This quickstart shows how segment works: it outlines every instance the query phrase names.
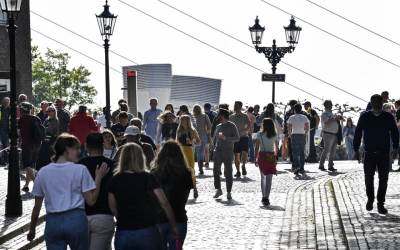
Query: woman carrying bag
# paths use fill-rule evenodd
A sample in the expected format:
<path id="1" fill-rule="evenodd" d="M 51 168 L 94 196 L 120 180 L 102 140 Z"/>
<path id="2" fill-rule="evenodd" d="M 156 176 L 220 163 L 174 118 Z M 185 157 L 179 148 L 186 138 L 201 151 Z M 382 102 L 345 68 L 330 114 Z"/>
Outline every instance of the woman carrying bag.
<path id="1" fill-rule="evenodd" d="M 276 175 L 277 155 L 278 151 L 277 138 L 277 134 L 274 122 L 271 118 L 265 118 L 262 123 L 262 127 L 261 131 L 257 133 L 256 146 L 255 144 L 256 164 L 260 169 L 261 179 L 262 203 L 265 207 L 270 205 L 269 199 L 269 195 L 271 190 L 272 182 L 272 176 Z"/>

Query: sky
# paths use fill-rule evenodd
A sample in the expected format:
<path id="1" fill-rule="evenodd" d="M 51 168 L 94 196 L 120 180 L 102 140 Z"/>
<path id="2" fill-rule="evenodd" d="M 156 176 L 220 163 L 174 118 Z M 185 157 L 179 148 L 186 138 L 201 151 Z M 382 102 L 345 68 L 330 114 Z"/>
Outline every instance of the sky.
<path id="1" fill-rule="evenodd" d="M 111 49 L 140 64 L 151 63 L 172 63 L 173 74 L 201 76 L 222 79 L 221 102 L 232 103 L 236 100 L 241 100 L 248 105 L 260 104 L 264 105 L 271 101 L 271 82 L 261 82 L 261 73 L 253 68 L 213 49 L 123 4 L 117 0 L 109 0 L 111 11 L 118 16 L 114 34 L 111 38 Z M 285 55 L 284 61 L 340 87 L 367 101 L 372 94 L 387 90 L 391 93 L 391 98 L 400 98 L 400 68 L 377 58 L 328 35 L 297 19 L 297 24 L 302 27 L 299 43 L 294 53 Z M 289 24 L 290 15 L 273 8 L 259 0 L 162 0 L 251 45 L 250 34 L 247 27 L 254 25 L 255 16 L 259 16 L 260 22 L 266 28 L 263 41 L 263 46 L 272 46 L 272 39 L 276 39 L 278 46 L 287 46 L 283 27 Z M 384 58 L 400 65 L 400 46 L 389 42 L 312 5 L 306 0 L 265 0 L 296 16 L 320 27 Z M 253 49 L 223 35 L 193 20 L 166 6 L 157 0 L 122 0 L 181 30 L 249 64 L 269 72 L 271 67 L 266 58 Z M 395 0 L 376 1 L 372 0 L 337 0 L 333 1 L 311 0 L 399 43 L 400 33 L 398 27 L 398 18 L 399 3 Z M 31 10 L 97 42 L 102 43 L 95 16 L 101 12 L 104 1 L 94 0 L 41 0 L 31 2 Z M 331 99 L 336 103 L 365 107 L 366 103 L 280 63 L 277 72 L 286 74 L 286 81 L 323 99 Z M 32 31 L 32 42 L 43 51 L 48 47 L 70 53 L 72 66 L 84 65 L 92 72 L 91 83 L 99 91 L 95 101 L 100 106 L 105 106 L 104 66 L 88 59 L 79 54 Z M 31 13 L 31 27 L 84 53 L 100 61 L 104 61 L 104 50 L 36 16 Z M 317 105 L 323 102 L 283 83 L 277 83 L 276 98 L 277 102 L 285 102 L 291 99 L 308 100 Z M 111 101 L 114 109 L 118 99 L 122 97 L 122 74 L 111 70 Z M 133 63 L 110 53 L 110 66 L 118 70 Z"/>

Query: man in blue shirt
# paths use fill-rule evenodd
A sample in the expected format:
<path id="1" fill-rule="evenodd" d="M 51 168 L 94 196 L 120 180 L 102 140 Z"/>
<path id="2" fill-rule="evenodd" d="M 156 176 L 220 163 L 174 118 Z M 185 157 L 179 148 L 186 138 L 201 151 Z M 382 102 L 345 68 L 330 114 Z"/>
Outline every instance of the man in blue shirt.
<path id="1" fill-rule="evenodd" d="M 150 98 L 150 106 L 151 108 L 144 113 L 143 125 L 144 127 L 145 134 L 149 136 L 155 141 L 156 139 L 157 131 L 157 127 L 159 122 L 157 118 L 158 118 L 162 111 L 163 110 L 157 109 L 158 101 L 156 98 L 152 98 L 151 100 Z"/>
<path id="2" fill-rule="evenodd" d="M 364 167 L 366 191 L 368 199 L 366 207 L 368 211 L 372 210 L 375 197 L 374 190 L 374 177 L 376 168 L 378 172 L 379 182 L 377 197 L 378 212 L 382 214 L 387 214 L 387 210 L 384 206 L 388 180 L 391 163 L 390 160 L 390 154 L 393 154 L 393 159 L 397 155 L 399 144 L 399 132 L 397 128 L 395 120 L 391 114 L 382 110 L 384 98 L 380 95 L 373 95 L 371 98 L 371 102 L 372 110 L 363 113 L 360 118 L 357 125 L 353 144 L 355 153 L 355 158 L 359 160 L 360 158 L 359 150 L 362 136 L 364 138 L 365 150 Z M 393 150 L 391 153 L 391 142 L 393 146 Z"/>

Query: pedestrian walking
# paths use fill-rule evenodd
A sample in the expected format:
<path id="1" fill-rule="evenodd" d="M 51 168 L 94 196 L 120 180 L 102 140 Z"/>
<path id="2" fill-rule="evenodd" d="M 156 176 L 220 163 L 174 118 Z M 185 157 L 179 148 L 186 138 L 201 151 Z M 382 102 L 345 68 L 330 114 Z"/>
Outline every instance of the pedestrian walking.
<path id="1" fill-rule="evenodd" d="M 118 119 L 117 117 L 118 122 L 113 125 L 112 124 L 111 130 L 116 138 L 117 140 L 118 146 L 121 146 L 123 143 L 123 137 L 126 129 L 129 125 L 129 120 L 128 113 L 124 111 L 121 111 L 118 115 Z"/>
<path id="2" fill-rule="evenodd" d="M 201 143 L 201 141 L 197 132 L 193 127 L 191 121 L 190 116 L 186 115 L 182 115 L 179 120 L 179 123 L 177 131 L 177 135 L 176 140 L 180 145 L 188 165 L 192 172 L 193 184 L 194 188 L 194 192 L 193 194 L 195 199 L 198 198 L 198 193 L 196 181 L 195 167 L 194 146 Z"/>
<path id="3" fill-rule="evenodd" d="M 82 159 L 77 163 L 86 166 L 93 179 L 96 179 L 96 169 L 101 165 L 105 164 L 109 170 L 107 174 L 103 178 L 101 182 L 99 194 L 96 202 L 92 205 L 86 204 L 85 209 L 88 221 L 89 241 L 89 250 L 111 250 L 111 244 L 114 233 L 115 224 L 113 216 L 108 204 L 108 186 L 113 175 L 114 169 L 114 161 L 103 156 L 104 152 L 103 153 L 104 137 L 102 133 L 92 133 L 87 136 L 86 143 L 87 157 Z"/>
<path id="4" fill-rule="evenodd" d="M 196 157 L 198 165 L 200 175 L 204 174 L 203 166 L 204 168 L 205 156 L 206 147 L 209 143 L 210 139 L 211 127 L 211 123 L 208 116 L 204 114 L 200 106 L 196 104 L 193 108 L 193 116 L 195 120 L 195 128 L 200 138 L 200 144 L 196 145 L 195 149 Z"/>
<path id="5" fill-rule="evenodd" d="M 209 163 L 211 158 L 212 152 L 210 146 L 212 143 L 212 131 L 213 125 L 212 125 L 214 121 L 217 116 L 217 114 L 216 112 L 212 110 L 212 106 L 210 103 L 206 103 L 205 105 L 204 103 L 204 111 L 206 115 L 207 115 L 209 119 L 211 124 L 210 135 L 209 139 L 208 144 L 206 144 L 204 157 L 205 165 L 204 163 L 205 168 L 209 169 Z"/>
<path id="6" fill-rule="evenodd" d="M 27 102 L 20 103 L 20 113 L 21 117 L 18 121 L 18 126 L 20 134 L 21 143 L 21 147 L 22 167 L 26 173 L 26 179 L 25 184 L 22 189 L 25 193 L 29 191 L 29 183 L 35 180 L 35 170 L 41 145 L 45 137 L 45 130 L 39 118 L 33 115 L 33 105 Z"/>
<path id="7" fill-rule="evenodd" d="M 400 99 L 396 101 L 395 100 L 396 116 L 396 121 L 399 132 L 400 132 Z M 400 157 L 398 154 L 398 166 L 400 166 Z M 400 167 L 399 170 L 400 172 Z"/>
<path id="8" fill-rule="evenodd" d="M 332 109 L 333 105 L 331 100 L 327 100 L 323 103 L 325 110 L 321 116 L 322 134 L 322 138 L 324 142 L 324 147 L 321 156 L 319 164 L 319 170 L 326 171 L 324 166 L 326 158 L 329 156 L 328 161 L 328 171 L 337 171 L 334 167 L 334 161 L 336 156 L 336 152 L 338 141 L 338 135 L 340 124 L 341 116 L 333 114 Z"/>
<path id="9" fill-rule="evenodd" d="M 47 117 L 43 124 L 45 131 L 45 137 L 40 148 L 38 160 L 36 166 L 36 170 L 39 171 L 41 167 L 47 165 L 51 162 L 51 158 L 53 154 L 52 146 L 60 133 L 59 130 L 60 130 L 59 121 L 57 115 L 57 111 L 55 107 L 53 106 L 48 106 L 47 108 L 46 115 Z"/>
<path id="10" fill-rule="evenodd" d="M 10 100 L 8 97 L 4 97 L 1 104 L 0 111 L 0 136 L 1 148 L 2 152 L 0 157 L 0 164 L 5 166 L 8 162 L 8 154 L 5 150 L 9 145 L 9 137 L 10 123 L 9 125 L 10 119 Z"/>
<path id="11" fill-rule="evenodd" d="M 255 162 L 255 157 L 254 146 L 253 137 L 252 137 L 254 129 L 254 126 L 256 122 L 256 118 L 253 113 L 254 112 L 254 108 L 252 107 L 248 107 L 247 112 L 248 113 L 246 113 L 249 119 L 250 123 L 250 125 L 248 135 L 249 140 L 248 138 L 249 157 L 249 161 L 253 163 Z"/>
<path id="12" fill-rule="evenodd" d="M 354 137 L 355 131 L 355 127 L 351 118 L 347 118 L 346 125 L 343 129 L 343 135 L 345 140 L 346 150 L 348 158 L 348 160 L 353 160 L 354 155 L 353 144 Z"/>
<path id="13" fill-rule="evenodd" d="M 123 144 L 134 143 L 140 146 L 141 147 L 145 157 L 147 170 L 148 169 L 150 169 L 151 163 L 154 159 L 155 157 L 155 153 L 152 146 L 150 144 L 142 142 L 141 139 L 141 132 L 139 128 L 135 126 L 130 126 L 126 128 L 123 138 Z M 119 148 L 114 158 L 114 159 L 117 163 L 119 162 L 121 153 L 123 148 L 119 146 Z"/>
<path id="14" fill-rule="evenodd" d="M 270 193 L 272 184 L 272 176 L 277 174 L 276 168 L 278 152 L 277 134 L 274 121 L 270 118 L 264 118 L 262 125 L 262 131 L 258 132 L 256 138 L 255 148 L 255 152 L 257 156 L 256 164 L 259 168 L 261 177 L 262 203 L 265 207 L 270 205 L 269 197 Z"/>
<path id="15" fill-rule="evenodd" d="M 214 147 L 214 154 L 213 152 L 214 162 L 213 172 L 214 180 L 214 186 L 216 190 L 215 198 L 219 198 L 223 193 L 221 187 L 221 181 L 220 177 L 221 173 L 221 167 L 224 163 L 224 174 L 226 183 L 227 195 L 227 199 L 229 200 L 233 199 L 231 194 L 233 183 L 233 171 L 232 167 L 233 155 L 234 144 L 240 140 L 239 132 L 236 126 L 233 122 L 229 121 L 229 111 L 225 109 L 219 108 L 218 119 L 220 122 L 220 124 L 216 126 L 215 135 L 213 139 Z"/>
<path id="16" fill-rule="evenodd" d="M 153 141 L 156 141 L 157 131 L 157 127 L 159 122 L 157 118 L 159 117 L 162 112 L 161 110 L 157 108 L 158 103 L 158 99 L 153 98 L 151 99 L 150 100 L 150 109 L 145 112 L 144 114 L 143 125 L 146 136 L 147 135 L 151 137 Z"/>
<path id="17" fill-rule="evenodd" d="M 93 206 L 96 202 L 99 195 L 102 178 L 108 173 L 108 169 L 106 165 L 97 166 L 96 171 L 95 182 L 86 167 L 82 165 L 73 163 L 79 161 L 80 149 L 80 142 L 75 136 L 67 134 L 61 134 L 57 139 L 54 146 L 55 155 L 52 163 L 44 167 L 38 172 L 32 193 L 35 197 L 35 204 L 32 212 L 30 228 L 27 238 L 31 242 L 35 237 L 36 227 L 43 201 L 44 199 L 46 210 L 46 225 L 44 235 L 47 250 L 67 249 L 67 245 L 73 250 L 89 250 L 88 223 L 85 211 L 85 202 L 89 205 Z"/>
<path id="18" fill-rule="evenodd" d="M 194 188 L 191 175 L 191 171 L 185 160 L 184 156 L 180 147 L 175 141 L 168 141 L 163 146 L 154 163 L 154 166 L 152 170 L 153 175 L 154 175 L 164 191 L 167 198 L 170 203 L 176 219 L 179 237 L 182 246 L 185 240 L 188 228 L 188 219 L 185 207 L 190 193 L 190 190 Z M 164 249 L 171 250 L 179 249 L 173 236 L 171 227 L 168 223 L 168 219 L 164 212 L 159 215 L 159 226 L 162 236 Z"/>
<path id="19" fill-rule="evenodd" d="M 156 143 L 159 145 L 163 145 L 166 141 L 171 140 L 175 140 L 176 138 L 176 132 L 178 127 L 178 123 L 175 121 L 177 120 L 175 114 L 170 111 L 165 111 L 160 115 L 159 120 L 159 122 L 157 130 L 157 138 Z"/>
<path id="20" fill-rule="evenodd" d="M 175 114 L 174 108 L 172 104 L 170 103 L 169 103 L 165 105 L 164 112 L 167 111 L 171 112 L 171 113 Z"/>
<path id="21" fill-rule="evenodd" d="M 65 107 L 65 103 L 62 99 L 58 99 L 55 101 L 55 105 L 57 110 L 57 114 L 60 125 L 60 133 L 63 133 L 68 132 L 69 124 L 71 117 L 70 113 L 63 107 Z"/>
<path id="22" fill-rule="evenodd" d="M 296 104 L 294 107 L 295 114 L 289 117 L 288 122 L 287 120 L 289 137 L 291 139 L 292 159 L 293 159 L 292 166 L 294 170 L 295 175 L 301 174 L 305 174 L 304 168 L 305 162 L 305 154 L 308 134 L 310 126 L 310 122 L 306 116 L 302 114 L 302 108 L 301 104 Z"/>
<path id="23" fill-rule="evenodd" d="M 122 110 L 121 107 L 122 104 L 126 104 L 128 102 L 124 99 L 120 99 L 118 102 L 118 107 L 120 108 L 112 112 L 111 116 L 111 120 L 112 124 L 114 124 L 118 122 L 118 116 Z M 103 110 L 105 115 L 106 111 L 106 110 Z"/>
<path id="24" fill-rule="evenodd" d="M 142 128 L 142 120 L 139 118 L 133 118 L 130 122 L 130 126 L 134 126 L 138 127 L 141 133 L 140 134 L 140 140 L 142 143 L 146 143 L 150 144 L 153 148 L 154 152 L 158 151 L 157 150 L 157 147 L 152 138 L 147 135 L 143 133 Z"/>
<path id="25" fill-rule="evenodd" d="M 46 101 L 42 101 L 40 104 L 40 111 L 37 115 L 40 120 L 41 120 L 42 124 L 44 123 L 47 118 L 48 114 L 47 116 L 47 108 L 49 107 L 49 103 Z"/>
<path id="26" fill-rule="evenodd" d="M 85 149 L 85 144 L 86 138 L 89 134 L 94 132 L 98 132 L 98 128 L 93 118 L 94 117 L 89 116 L 87 112 L 87 107 L 82 105 L 78 107 L 78 111 L 75 116 L 72 117 L 69 124 L 69 133 L 77 137 L 78 139 L 81 143 L 81 151 L 82 157 L 86 154 Z"/>
<path id="27" fill-rule="evenodd" d="M 118 150 L 118 144 L 116 139 L 114 135 L 110 130 L 106 129 L 102 131 L 103 141 L 103 156 L 109 159 L 114 159 L 115 156 Z"/>
<path id="28" fill-rule="evenodd" d="M 229 120 L 235 124 L 239 132 L 240 137 L 239 141 L 235 143 L 233 151 L 235 156 L 235 162 L 236 172 L 235 177 L 240 178 L 242 173 L 245 177 L 247 174 L 246 165 L 248 156 L 248 152 L 249 138 L 248 136 L 250 127 L 250 121 L 247 115 L 242 112 L 243 103 L 237 100 L 234 105 L 234 114 L 230 115 Z"/>
<path id="29" fill-rule="evenodd" d="M 318 163 L 316 150 L 315 141 L 315 135 L 317 130 L 318 130 L 320 122 L 320 118 L 317 112 L 312 107 L 312 106 L 311 102 L 307 101 L 302 105 L 304 105 L 304 109 L 310 122 L 310 139 L 309 144 L 310 146 L 308 159 L 307 157 L 306 162 L 313 163 Z"/>
<path id="30" fill-rule="evenodd" d="M 390 154 L 392 153 L 390 150 L 392 144 L 393 150 L 393 156 L 397 156 L 399 145 L 399 132 L 392 114 L 382 111 L 383 103 L 384 99 L 379 95 L 373 95 L 371 98 L 371 104 L 372 110 L 366 112 L 361 115 L 356 128 L 354 140 L 354 145 L 355 157 L 360 161 L 359 147 L 360 149 L 361 139 L 363 138 L 365 148 L 364 165 L 365 183 L 368 200 L 365 208 L 369 211 L 373 210 L 373 204 L 375 199 L 374 180 L 375 171 L 378 170 L 379 184 L 377 195 L 377 200 L 378 212 L 382 214 L 387 214 L 387 210 L 384 205 L 390 168 Z"/>
<path id="31" fill-rule="evenodd" d="M 213 123 L 214 119 L 217 117 L 217 113 L 216 112 L 212 110 L 212 105 L 209 103 L 205 103 L 204 106 L 204 113 L 208 116 L 211 123 Z"/>
<path id="32" fill-rule="evenodd" d="M 287 122 L 290 117 L 291 116 L 295 114 L 294 106 L 298 103 L 297 102 L 296 100 L 292 100 L 288 102 L 289 110 L 285 113 L 284 118 L 284 123 L 283 130 L 284 136 L 283 147 L 283 159 L 287 159 L 288 156 L 291 163 L 293 163 L 293 159 L 292 150 L 291 145 L 292 147 L 291 138 L 289 137 L 288 124 Z M 292 169 L 293 172 L 296 169 Z"/>
<path id="33" fill-rule="evenodd" d="M 108 192 L 108 197 L 110 208 L 117 221 L 117 227 L 114 244 L 116 250 L 138 249 L 155 250 L 159 250 L 163 249 L 160 233 L 157 227 L 159 211 L 158 203 L 165 213 L 171 228 L 171 234 L 175 240 L 179 240 L 179 232 L 173 211 L 169 202 L 163 190 L 155 177 L 146 171 L 146 163 L 142 149 L 139 145 L 132 143 L 128 143 L 122 147 L 121 157 L 116 172 L 110 182 Z"/>

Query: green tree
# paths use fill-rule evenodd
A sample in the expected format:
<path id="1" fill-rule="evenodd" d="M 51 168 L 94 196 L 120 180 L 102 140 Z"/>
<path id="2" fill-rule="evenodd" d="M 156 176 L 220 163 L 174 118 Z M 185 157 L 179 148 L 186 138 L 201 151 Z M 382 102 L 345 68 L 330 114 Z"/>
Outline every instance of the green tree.
<path id="1" fill-rule="evenodd" d="M 33 86 L 34 104 L 37 105 L 43 100 L 53 101 L 57 98 L 60 98 L 66 101 L 67 108 L 70 108 L 76 105 L 81 105 L 92 104 L 94 98 L 97 94 L 96 88 L 89 83 L 89 78 L 91 74 L 88 69 L 83 66 L 74 67 L 70 70 L 69 63 L 70 56 L 66 53 L 47 49 L 47 51 L 43 56 L 39 51 L 36 45 L 32 47 L 32 70 Z"/>

